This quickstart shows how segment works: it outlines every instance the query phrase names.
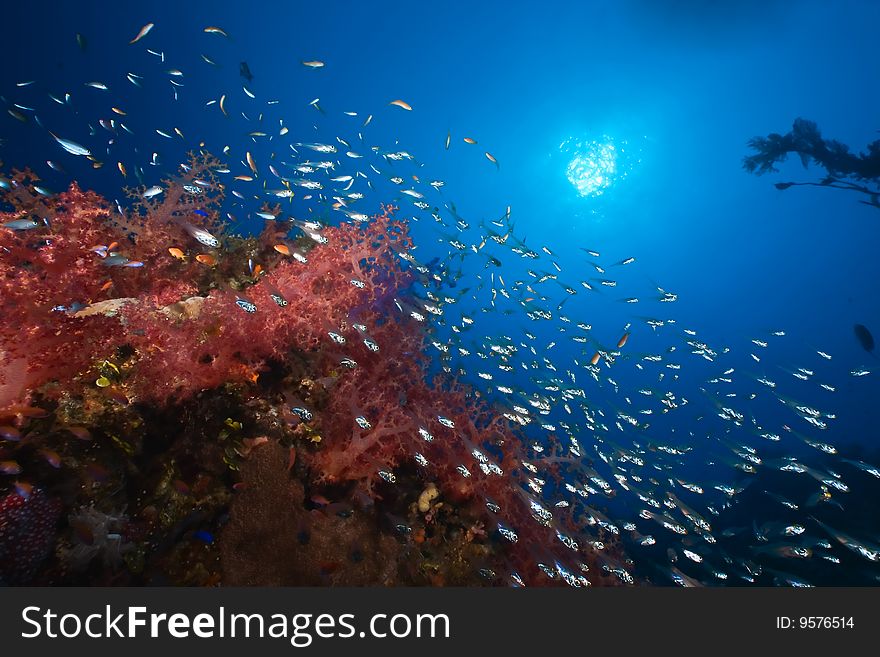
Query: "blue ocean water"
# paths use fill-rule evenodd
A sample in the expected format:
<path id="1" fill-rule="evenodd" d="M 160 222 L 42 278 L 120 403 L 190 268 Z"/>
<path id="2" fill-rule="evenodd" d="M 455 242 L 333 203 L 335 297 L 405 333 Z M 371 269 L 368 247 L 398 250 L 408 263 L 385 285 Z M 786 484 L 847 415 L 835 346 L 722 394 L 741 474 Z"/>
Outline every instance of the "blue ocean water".
<path id="1" fill-rule="evenodd" d="M 820 179 L 822 171 L 790 160 L 778 175 L 752 176 L 741 168 L 749 137 L 788 132 L 797 116 L 816 121 L 825 136 L 859 148 L 877 138 L 880 95 L 875 32 L 880 6 L 870 2 L 686 2 L 629 1 L 614 3 L 358 3 L 204 3 L 149 5 L 17 5 L 8 9 L 0 34 L 4 57 L 0 87 L 7 103 L 40 104 L 43 127 L 0 116 L 0 157 L 6 166 L 34 166 L 56 192 L 71 179 L 118 199 L 120 178 L 64 157 L 46 130 L 84 144 L 106 102 L 105 92 L 83 87 L 80 80 L 109 81 L 124 110 L 132 101 L 130 156 L 143 162 L 158 151 L 160 166 L 145 166 L 144 185 L 155 184 L 198 141 L 250 151 L 264 162 L 275 146 L 251 139 L 206 102 L 228 93 L 228 105 L 277 131 L 279 117 L 305 141 L 312 125 L 322 138 L 368 132 L 369 142 L 406 150 L 418 166 L 399 165 L 400 175 L 446 182 L 439 195 L 426 200 L 449 220 L 448 203 L 470 224 L 464 243 L 476 243 L 480 225 L 504 218 L 509 205 L 516 236 L 542 257 L 534 262 L 490 243 L 483 257 L 460 259 L 448 242 L 459 234 L 437 226 L 427 211 L 412 226 L 421 262 L 440 260 L 462 276 L 447 293 L 457 299 L 456 312 L 480 319 L 474 335 L 520 339 L 524 330 L 534 334 L 535 360 L 558 364 L 561 376 L 574 358 L 584 365 L 594 351 L 568 339 L 579 321 L 590 325 L 597 341 L 609 348 L 629 329 L 628 350 L 637 355 L 660 353 L 683 366 L 659 380 L 656 370 L 607 371 L 596 386 L 582 370 L 577 381 L 592 408 L 621 408 L 608 375 L 635 400 L 639 389 L 668 390 L 705 410 L 654 419 L 653 433 L 697 446 L 719 427 L 705 418 L 717 411 L 702 390 L 720 368 L 691 356 L 682 338 L 671 356 L 668 326 L 654 331 L 643 318 L 672 319 L 718 351 L 731 347 L 723 363 L 736 371 L 731 389 L 744 396 L 761 387 L 754 378 L 785 379 L 793 398 L 837 416 L 818 438 L 869 462 L 880 461 L 876 357 L 864 351 L 852 333 L 856 322 L 880 332 L 877 211 L 846 192 L 808 187 L 777 190 L 773 182 Z M 600 173 L 611 181 L 599 196 L 580 196 L 565 174 L 576 152 L 559 146 L 569 140 L 614 146 L 616 171 Z M 535 322 L 519 307 L 489 293 L 517 280 L 533 281 L 548 273 L 559 277 L 539 287 L 543 305 L 573 320 L 568 334 L 560 334 L 558 322 Z M 148 76 L 133 94 L 124 76 L 157 65 L 145 46 L 165 55 L 164 68 L 182 68 L 180 88 Z M 746 405 L 763 426 L 793 423 L 790 409 L 766 395 Z M 456 356 L 448 364 L 476 386 L 491 387 L 478 377 L 480 338 L 462 337 L 472 356 Z M 493 380 L 531 393 L 540 390 L 547 375 L 521 368 Z M 411 200 L 386 180 L 374 196 L 410 209 Z M 74 111 L 45 100 L 45 88 L 72 93 Z M 277 99 L 284 112 L 252 102 L 241 90 L 242 82 L 260 99 Z M 126 45 L 142 24 L 157 25 L 138 47 Z M 808 386 L 790 376 L 800 367 L 815 372 Z M 229 31 L 229 40 L 201 32 L 209 23 Z M 165 140 L 154 131 L 178 128 L 187 138 Z M 694 479 L 713 475 L 713 468 L 694 462 Z M 660 303 L 658 287 L 678 295 L 675 303 Z M 398 97 L 413 106 L 411 113 L 387 105 Z M 240 218 L 243 231 L 259 229 L 260 220 Z M 62 162 L 64 174 L 44 166 L 46 158 Z M 240 77 L 240 62 L 247 62 L 253 81 Z M 326 62 L 320 70 L 301 66 L 311 59 Z M 41 86 L 17 88 L 15 84 L 34 78 Z M 837 388 L 832 395 L 817 387 L 820 380 Z M 616 288 L 603 288 L 601 278 L 616 279 Z M 850 376 L 861 367 L 873 371 L 867 377 Z M 750 342 L 754 339 L 773 342 L 769 350 Z M 438 327 L 438 335 L 451 340 L 448 327 Z M 557 406 L 550 418 L 566 420 Z"/>

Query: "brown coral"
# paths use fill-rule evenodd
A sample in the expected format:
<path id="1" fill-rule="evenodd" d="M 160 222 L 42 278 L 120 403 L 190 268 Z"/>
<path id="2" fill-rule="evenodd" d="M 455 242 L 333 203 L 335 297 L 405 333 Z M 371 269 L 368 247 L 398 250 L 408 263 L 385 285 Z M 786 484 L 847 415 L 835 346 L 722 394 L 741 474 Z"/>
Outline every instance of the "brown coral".
<path id="1" fill-rule="evenodd" d="M 392 585 L 399 583 L 397 564 L 401 546 L 394 538 L 379 533 L 372 515 L 360 511 L 339 515 L 306 508 L 305 492 L 302 483 L 290 477 L 288 470 L 289 453 L 275 442 L 256 447 L 240 469 L 244 485 L 232 504 L 230 520 L 220 537 L 224 586 L 265 586 L 322 585 L 345 586 Z"/>

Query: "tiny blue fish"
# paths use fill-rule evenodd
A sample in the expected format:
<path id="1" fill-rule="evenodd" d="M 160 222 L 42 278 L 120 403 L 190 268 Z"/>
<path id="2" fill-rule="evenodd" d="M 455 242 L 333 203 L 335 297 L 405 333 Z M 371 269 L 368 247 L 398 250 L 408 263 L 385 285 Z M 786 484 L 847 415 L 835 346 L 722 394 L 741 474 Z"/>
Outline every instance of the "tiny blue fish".
<path id="1" fill-rule="evenodd" d="M 303 421 L 310 421 L 314 415 L 309 410 L 303 407 L 292 407 L 291 411 L 300 417 Z"/>

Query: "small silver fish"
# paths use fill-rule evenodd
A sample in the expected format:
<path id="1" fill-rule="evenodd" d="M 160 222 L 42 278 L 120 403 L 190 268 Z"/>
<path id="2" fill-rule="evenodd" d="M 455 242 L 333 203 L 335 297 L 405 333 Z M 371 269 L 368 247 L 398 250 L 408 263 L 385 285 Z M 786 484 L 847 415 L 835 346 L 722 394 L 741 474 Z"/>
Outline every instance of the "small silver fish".
<path id="1" fill-rule="evenodd" d="M 118 266 L 132 268 L 136 268 L 143 267 L 144 263 L 139 261 L 132 261 L 126 257 L 119 254 L 112 254 L 102 260 L 101 264 L 109 267 Z"/>
<path id="2" fill-rule="evenodd" d="M 42 224 L 33 219 L 19 219 L 2 223 L 0 226 L 15 231 L 21 231 L 30 230 L 38 227 Z"/>
<path id="3" fill-rule="evenodd" d="M 84 156 L 88 157 L 91 156 L 91 152 L 83 146 L 75 142 L 65 139 L 59 137 L 53 133 L 49 132 L 64 150 L 73 155 Z"/>
<path id="4" fill-rule="evenodd" d="M 205 230 L 197 227 L 187 222 L 183 222 L 182 226 L 184 230 L 200 243 L 211 248 L 218 248 L 220 245 L 220 241 L 215 237 Z"/>

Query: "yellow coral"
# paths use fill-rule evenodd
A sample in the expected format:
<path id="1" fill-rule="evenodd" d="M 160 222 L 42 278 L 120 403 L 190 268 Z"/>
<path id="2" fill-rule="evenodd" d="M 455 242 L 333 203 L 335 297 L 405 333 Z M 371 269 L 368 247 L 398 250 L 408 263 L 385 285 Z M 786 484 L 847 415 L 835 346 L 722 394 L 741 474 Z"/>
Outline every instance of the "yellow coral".
<path id="1" fill-rule="evenodd" d="M 421 513 L 427 513 L 431 508 L 432 501 L 441 495 L 434 483 L 429 483 L 425 489 L 420 495 L 418 501 L 418 508 Z"/>

